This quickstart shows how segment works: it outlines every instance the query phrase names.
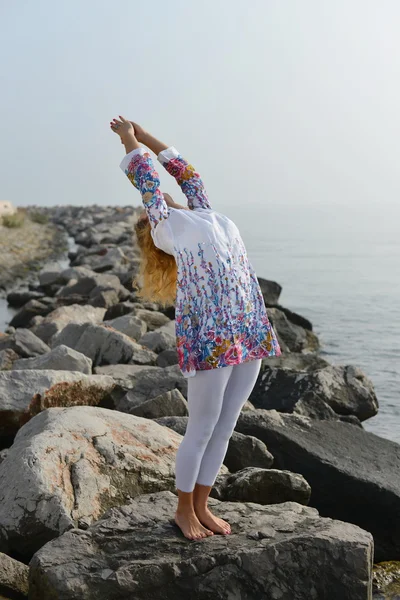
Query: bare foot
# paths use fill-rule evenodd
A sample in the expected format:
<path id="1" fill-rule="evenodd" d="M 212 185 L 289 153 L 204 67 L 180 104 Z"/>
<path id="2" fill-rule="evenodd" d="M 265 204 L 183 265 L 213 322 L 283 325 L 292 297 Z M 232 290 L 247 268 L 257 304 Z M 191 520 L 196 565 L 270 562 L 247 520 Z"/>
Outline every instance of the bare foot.
<path id="1" fill-rule="evenodd" d="M 186 514 L 175 512 L 175 522 L 180 528 L 185 537 L 189 539 L 201 539 L 208 536 L 213 535 L 213 531 L 209 530 L 200 523 L 195 513 L 190 513 Z"/>
<path id="2" fill-rule="evenodd" d="M 231 533 L 231 528 L 229 523 L 218 517 L 212 514 L 208 507 L 200 509 L 195 508 L 195 512 L 200 522 L 208 528 L 216 533 L 220 533 L 226 535 Z"/>

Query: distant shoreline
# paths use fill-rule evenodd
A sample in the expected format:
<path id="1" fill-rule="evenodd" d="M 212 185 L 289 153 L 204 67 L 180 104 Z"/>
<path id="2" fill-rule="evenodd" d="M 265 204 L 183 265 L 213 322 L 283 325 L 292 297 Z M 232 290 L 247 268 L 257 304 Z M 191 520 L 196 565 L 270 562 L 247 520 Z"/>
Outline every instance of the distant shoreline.
<path id="1" fill-rule="evenodd" d="M 37 213 L 37 207 L 27 209 L 18 209 L 23 218 L 23 223 L 17 227 L 6 227 L 0 222 L 0 297 L 4 297 L 11 289 L 25 282 L 28 283 L 30 279 L 47 261 L 57 259 L 68 250 L 67 234 L 63 229 L 52 222 L 46 209 L 42 211 L 44 218 L 42 223 L 31 220 L 33 212 Z"/>

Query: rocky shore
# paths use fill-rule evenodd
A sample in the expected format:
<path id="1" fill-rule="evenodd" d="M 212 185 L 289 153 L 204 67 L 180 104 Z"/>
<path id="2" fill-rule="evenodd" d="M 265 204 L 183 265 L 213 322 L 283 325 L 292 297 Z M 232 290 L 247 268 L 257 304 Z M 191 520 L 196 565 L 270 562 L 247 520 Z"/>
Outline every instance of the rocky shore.
<path id="1" fill-rule="evenodd" d="M 5 292 L 20 282 L 35 278 L 34 276 L 46 260 L 59 257 L 68 248 L 64 229 L 50 221 L 46 222 L 47 212 L 43 208 L 39 213 L 35 207 L 22 211 L 21 225 L 17 227 L 7 227 L 3 225 L 0 217 L 0 297 L 4 296 Z M 33 220 L 38 214 L 45 217 L 39 222 Z"/>
<path id="2" fill-rule="evenodd" d="M 362 422 L 378 413 L 378 400 L 369 377 L 353 365 L 333 366 L 319 355 L 320 344 L 310 321 L 279 304 L 280 284 L 259 278 L 270 319 L 277 333 L 283 356 L 264 360 L 258 380 L 239 418 L 209 502 L 214 511 L 232 524 L 232 536 L 215 535 L 197 542 L 186 540 L 175 523 L 174 460 L 187 423 L 187 384 L 178 367 L 173 307 L 162 311 L 157 304 L 139 302 L 132 280 L 139 266 L 139 254 L 131 230 L 138 210 L 130 207 L 63 207 L 43 209 L 48 218 L 49 246 L 56 230 L 61 240 L 71 235 L 77 244 L 67 269 L 49 263 L 28 282 L 8 291 L 7 300 L 16 311 L 7 330 L 0 334 L 0 598 L 107 600 L 130 599 L 271 600 L 380 600 L 399 597 L 400 525 L 400 446 L 365 430 Z"/>

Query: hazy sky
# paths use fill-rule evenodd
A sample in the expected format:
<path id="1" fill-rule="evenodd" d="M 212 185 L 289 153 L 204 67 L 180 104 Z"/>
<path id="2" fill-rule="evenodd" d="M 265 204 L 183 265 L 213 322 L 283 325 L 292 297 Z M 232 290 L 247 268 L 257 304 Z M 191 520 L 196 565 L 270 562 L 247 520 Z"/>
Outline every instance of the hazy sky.
<path id="1" fill-rule="evenodd" d="M 400 1 L 394 0 L 260 0 L 134 1 L 70 0 L 64 3 L 47 0 L 0 0 L 0 103 L 1 119 L 0 172 L 0 198 L 19 204 L 140 204 L 140 197 L 119 168 L 124 149 L 109 128 L 109 119 L 120 114 L 139 122 L 168 144 L 175 145 L 201 172 L 216 211 L 228 212 L 230 206 L 271 207 L 276 203 L 294 205 L 309 203 L 348 205 L 357 210 L 370 204 L 399 203 L 400 175 L 398 164 L 400 153 Z M 163 189 L 180 201 L 173 180 L 162 174 Z"/>

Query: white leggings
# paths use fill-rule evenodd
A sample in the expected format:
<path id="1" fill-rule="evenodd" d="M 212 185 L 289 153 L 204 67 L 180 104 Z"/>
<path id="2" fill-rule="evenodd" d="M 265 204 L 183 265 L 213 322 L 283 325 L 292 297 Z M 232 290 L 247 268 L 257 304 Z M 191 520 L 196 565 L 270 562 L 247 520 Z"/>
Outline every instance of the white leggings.
<path id="1" fill-rule="evenodd" d="M 188 410 L 189 414 L 186 431 L 176 455 L 176 488 L 184 492 L 193 492 L 196 483 L 208 486 L 213 485 L 223 462 L 229 442 L 242 408 L 249 396 L 256 382 L 261 366 L 262 359 L 255 359 L 244 363 L 201 371 L 197 371 L 195 376 L 188 379 Z"/>

